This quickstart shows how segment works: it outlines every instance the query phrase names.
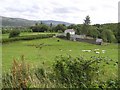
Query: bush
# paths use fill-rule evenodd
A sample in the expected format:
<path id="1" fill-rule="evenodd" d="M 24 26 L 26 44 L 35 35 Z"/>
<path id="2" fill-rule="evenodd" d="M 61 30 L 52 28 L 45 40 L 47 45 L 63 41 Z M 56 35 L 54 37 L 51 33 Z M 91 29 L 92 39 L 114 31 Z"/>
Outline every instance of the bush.
<path id="1" fill-rule="evenodd" d="M 20 35 L 20 31 L 18 30 L 12 30 L 9 35 L 9 38 L 16 37 Z"/>

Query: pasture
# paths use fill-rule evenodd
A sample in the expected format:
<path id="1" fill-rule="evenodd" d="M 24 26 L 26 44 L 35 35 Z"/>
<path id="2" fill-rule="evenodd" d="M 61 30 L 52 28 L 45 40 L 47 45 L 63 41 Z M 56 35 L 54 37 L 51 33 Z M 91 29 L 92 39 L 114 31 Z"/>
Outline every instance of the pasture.
<path id="1" fill-rule="evenodd" d="M 11 67 L 14 59 L 20 60 L 21 56 L 24 55 L 25 57 L 26 62 L 30 64 L 32 66 L 37 66 L 41 67 L 41 66 L 43 62 L 45 63 L 44 68 L 50 67 L 54 61 L 55 57 L 58 56 L 62 55 L 64 56 L 71 55 L 73 57 L 78 57 L 83 56 L 87 59 L 88 59 L 92 56 L 98 56 L 96 57 L 102 56 L 113 60 L 111 64 L 110 62 L 109 65 L 107 65 L 105 69 L 106 71 L 106 75 L 112 78 L 113 76 L 114 78 L 116 74 L 117 76 L 117 65 L 113 65 L 117 62 L 118 62 L 118 46 L 117 44 L 101 45 L 97 45 L 81 42 L 76 42 L 65 40 L 64 40 L 57 38 L 49 38 L 45 39 L 41 39 L 25 41 L 19 41 L 11 43 L 3 44 L 2 47 L 2 65 L 3 71 L 9 71 L 9 70 Z M 99 53 L 97 53 L 95 51 L 96 49 Z M 102 52 L 105 51 L 104 53 Z M 89 51 L 86 51 L 87 50 Z"/>

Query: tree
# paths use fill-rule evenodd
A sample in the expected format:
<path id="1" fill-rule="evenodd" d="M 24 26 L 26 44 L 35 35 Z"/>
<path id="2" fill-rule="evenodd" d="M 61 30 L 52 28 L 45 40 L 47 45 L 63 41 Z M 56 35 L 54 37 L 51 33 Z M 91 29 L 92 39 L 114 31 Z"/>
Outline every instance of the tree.
<path id="1" fill-rule="evenodd" d="M 90 23 L 90 19 L 89 15 L 87 16 L 86 17 L 84 21 L 85 26 L 86 25 L 90 25 L 91 21 Z"/>
<path id="2" fill-rule="evenodd" d="M 98 28 L 94 26 L 90 26 L 90 28 L 88 32 L 88 35 L 94 38 L 96 38 L 100 37 L 100 32 L 96 29 Z"/>
<path id="3" fill-rule="evenodd" d="M 65 32 L 63 31 L 67 29 L 67 27 L 66 26 L 62 24 L 59 24 L 54 28 L 57 33 L 60 29 L 62 32 Z"/>
<path id="4" fill-rule="evenodd" d="M 103 30 L 101 34 L 102 39 L 106 42 L 110 42 L 109 43 L 117 41 L 116 40 L 115 35 L 113 33 L 110 29 L 105 29 L 107 30 Z"/>
<path id="5" fill-rule="evenodd" d="M 88 32 L 90 28 L 90 26 L 89 26 L 91 22 L 90 21 L 90 17 L 88 16 L 86 16 L 84 20 L 83 26 L 82 29 L 82 34 L 84 34 L 88 35 Z"/>
<path id="6" fill-rule="evenodd" d="M 51 29 L 53 25 L 51 22 L 50 25 Z"/>
<path id="7" fill-rule="evenodd" d="M 33 26 L 31 28 L 33 32 L 42 32 L 49 31 L 50 27 L 44 24 L 41 24 Z"/>
<path id="8" fill-rule="evenodd" d="M 16 37 L 20 35 L 20 31 L 18 30 L 12 30 L 9 35 L 9 38 Z"/>

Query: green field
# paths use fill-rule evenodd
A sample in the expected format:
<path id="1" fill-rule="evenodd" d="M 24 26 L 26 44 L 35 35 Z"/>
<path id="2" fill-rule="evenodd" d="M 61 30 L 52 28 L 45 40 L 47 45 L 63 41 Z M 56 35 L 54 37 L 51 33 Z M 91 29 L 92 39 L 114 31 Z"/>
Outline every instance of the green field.
<path id="1" fill-rule="evenodd" d="M 61 41 L 57 42 L 58 38 L 51 38 L 47 39 L 41 39 L 26 41 L 19 41 L 11 43 L 3 44 L 2 47 L 2 65 L 3 71 L 7 71 L 11 68 L 13 60 L 15 59 L 20 60 L 20 58 L 23 54 L 25 56 L 25 60 L 32 66 L 33 64 L 34 66 L 36 65 L 40 67 L 43 61 L 45 63 L 45 67 L 51 66 L 54 61 L 55 57 L 61 55 L 66 55 L 64 56 L 71 55 L 73 57 L 77 57 L 84 56 L 86 58 L 90 58 L 92 56 L 103 56 L 108 58 L 113 59 L 113 63 L 110 63 L 110 65 L 106 66 L 106 70 L 108 70 L 108 72 L 107 74 L 114 78 L 113 74 L 117 73 L 117 67 L 115 66 L 114 65 L 115 62 L 118 61 L 118 45 L 116 44 L 102 45 L 96 45 L 87 43 L 79 42 L 75 42 L 66 40 L 58 39 Z M 94 51 L 95 49 L 99 49 L 100 54 L 96 54 Z M 93 50 L 90 52 L 84 52 L 81 50 Z M 36 47 L 37 46 L 41 44 L 43 44 L 42 48 Z M 103 50 L 107 50 L 106 51 L 105 53 L 100 52 Z M 109 74 L 108 73 L 111 73 L 112 74 Z"/>

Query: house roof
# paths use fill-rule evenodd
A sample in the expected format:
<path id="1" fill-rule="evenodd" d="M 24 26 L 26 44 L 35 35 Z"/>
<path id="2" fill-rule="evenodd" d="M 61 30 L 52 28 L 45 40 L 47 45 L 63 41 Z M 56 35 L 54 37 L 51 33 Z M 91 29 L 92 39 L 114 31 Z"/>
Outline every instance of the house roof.
<path id="1" fill-rule="evenodd" d="M 76 32 L 72 29 L 68 29 L 66 30 L 64 31 L 66 32 Z"/>

